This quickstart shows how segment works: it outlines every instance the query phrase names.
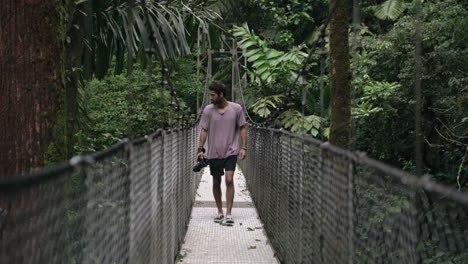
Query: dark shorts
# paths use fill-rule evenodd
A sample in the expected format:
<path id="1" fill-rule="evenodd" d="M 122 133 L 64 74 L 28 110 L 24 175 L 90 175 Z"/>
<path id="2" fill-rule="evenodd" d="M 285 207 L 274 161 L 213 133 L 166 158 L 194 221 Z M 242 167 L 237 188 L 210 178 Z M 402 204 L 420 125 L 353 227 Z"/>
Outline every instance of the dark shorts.
<path id="1" fill-rule="evenodd" d="M 208 162 L 210 167 L 211 175 L 214 176 L 220 176 L 224 175 L 224 171 L 235 171 L 236 164 L 237 160 L 237 155 L 233 155 L 223 159 L 209 159 Z"/>

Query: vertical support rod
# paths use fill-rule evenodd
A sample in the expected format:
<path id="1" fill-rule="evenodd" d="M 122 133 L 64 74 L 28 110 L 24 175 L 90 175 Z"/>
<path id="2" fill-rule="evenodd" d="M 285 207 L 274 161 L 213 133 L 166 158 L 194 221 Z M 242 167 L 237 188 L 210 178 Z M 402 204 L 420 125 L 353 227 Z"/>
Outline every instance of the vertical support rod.
<path id="1" fill-rule="evenodd" d="M 236 86 L 236 78 L 235 65 L 237 61 L 237 53 L 236 42 L 235 38 L 233 38 L 231 52 L 232 57 L 231 55 L 232 60 L 231 65 L 232 70 L 231 71 L 231 101 L 234 102 L 235 102 L 235 91 L 234 93 Z"/>
<path id="2" fill-rule="evenodd" d="M 348 160 L 348 184 L 347 188 L 348 194 L 348 206 L 347 204 L 348 212 L 348 251 L 349 249 L 348 256 L 348 262 L 349 264 L 353 264 L 354 262 L 354 224 L 353 219 L 354 217 L 353 199 L 353 188 L 354 164 L 352 160 Z"/>
<path id="3" fill-rule="evenodd" d="M 361 9 L 361 0 L 353 0 L 353 28 L 352 26 L 353 31 L 352 48 L 351 57 L 353 61 L 356 56 L 356 51 L 358 47 L 358 37 L 360 33 L 361 25 L 361 18 L 360 13 Z M 357 125 L 358 119 L 354 117 L 352 113 L 351 118 L 352 129 L 351 134 L 351 150 L 355 150 L 356 138 L 357 131 L 358 123 Z M 351 72 L 352 76 L 351 87 L 351 107 L 354 108 L 357 106 L 357 102 L 354 82 L 355 76 L 352 70 Z"/>
<path id="4" fill-rule="evenodd" d="M 212 55 L 213 53 L 211 49 L 210 49 L 206 52 L 208 53 L 207 72 L 205 87 L 205 90 L 209 90 L 208 89 L 212 81 Z M 205 93 L 207 98 L 205 98 L 206 102 L 208 103 L 210 99 L 209 97 L 209 93 L 207 92 Z"/>
<path id="5" fill-rule="evenodd" d="M 201 26 L 199 26 L 197 32 L 197 78 L 201 77 L 200 76 L 201 68 L 201 49 L 200 45 L 201 39 Z M 200 114 L 200 110 L 199 93 L 197 88 L 196 93 L 196 106 L 197 116 L 201 115 Z"/>
<path id="6" fill-rule="evenodd" d="M 421 0 L 416 0 L 416 14 L 415 37 L 415 85 L 414 89 L 415 103 L 415 151 L 416 173 L 418 175 L 422 175 L 422 157 L 421 128 L 421 87 L 422 65 L 422 46 L 421 29 L 422 25 L 421 16 Z"/>

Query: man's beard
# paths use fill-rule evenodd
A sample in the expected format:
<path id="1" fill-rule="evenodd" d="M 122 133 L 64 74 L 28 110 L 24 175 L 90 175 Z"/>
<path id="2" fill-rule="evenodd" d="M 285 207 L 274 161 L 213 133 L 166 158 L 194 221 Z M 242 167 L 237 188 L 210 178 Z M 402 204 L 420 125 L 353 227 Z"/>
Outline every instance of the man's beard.
<path id="1" fill-rule="evenodd" d="M 211 100 L 212 104 L 216 105 L 220 105 L 222 102 L 222 100 L 220 99 L 216 100 L 212 100 L 212 102 Z"/>

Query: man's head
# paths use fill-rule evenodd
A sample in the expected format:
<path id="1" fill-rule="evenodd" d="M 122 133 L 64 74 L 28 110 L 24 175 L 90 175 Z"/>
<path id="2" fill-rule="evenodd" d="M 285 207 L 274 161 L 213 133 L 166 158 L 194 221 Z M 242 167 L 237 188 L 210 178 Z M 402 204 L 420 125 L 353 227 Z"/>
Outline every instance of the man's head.
<path id="1" fill-rule="evenodd" d="M 222 82 L 218 81 L 214 81 L 209 87 L 211 103 L 218 105 L 222 104 L 225 99 L 226 89 L 225 85 Z"/>

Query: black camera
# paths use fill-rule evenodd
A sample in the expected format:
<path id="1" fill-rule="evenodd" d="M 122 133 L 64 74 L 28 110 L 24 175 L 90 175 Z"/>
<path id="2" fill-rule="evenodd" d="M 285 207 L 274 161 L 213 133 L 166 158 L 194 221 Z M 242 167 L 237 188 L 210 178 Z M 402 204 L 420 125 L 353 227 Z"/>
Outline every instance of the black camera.
<path id="1" fill-rule="evenodd" d="M 196 172 L 198 172 L 203 168 L 207 166 L 208 166 L 208 159 L 202 156 L 198 159 L 198 163 L 193 167 L 193 171 Z"/>

